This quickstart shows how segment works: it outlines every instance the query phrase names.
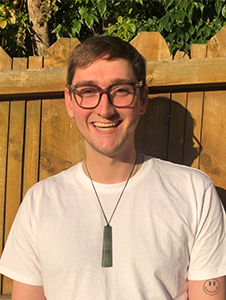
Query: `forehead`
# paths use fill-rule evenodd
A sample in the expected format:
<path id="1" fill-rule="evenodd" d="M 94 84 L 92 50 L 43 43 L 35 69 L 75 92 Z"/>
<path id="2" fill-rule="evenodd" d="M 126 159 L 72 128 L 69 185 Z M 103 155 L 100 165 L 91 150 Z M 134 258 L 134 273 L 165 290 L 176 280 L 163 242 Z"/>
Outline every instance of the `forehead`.
<path id="1" fill-rule="evenodd" d="M 87 81 L 93 81 L 100 85 L 107 85 L 115 82 L 118 80 L 122 80 L 135 81 L 137 80 L 133 70 L 132 64 L 128 61 L 124 59 L 118 59 L 112 60 L 100 59 L 85 68 L 77 68 L 74 75 L 73 84 L 76 84 L 80 82 Z"/>

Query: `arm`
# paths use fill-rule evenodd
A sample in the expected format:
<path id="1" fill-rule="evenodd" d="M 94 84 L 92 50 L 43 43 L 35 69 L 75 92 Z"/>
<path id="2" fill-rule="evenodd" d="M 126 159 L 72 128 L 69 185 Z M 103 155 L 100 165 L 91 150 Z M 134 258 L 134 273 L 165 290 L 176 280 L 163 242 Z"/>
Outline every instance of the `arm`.
<path id="1" fill-rule="evenodd" d="M 197 281 L 193 281 L 191 279 L 188 283 L 188 290 L 189 300 L 226 300 L 226 277 L 224 276 L 222 277 L 214 278 L 209 280 Z"/>
<path id="2" fill-rule="evenodd" d="M 12 300 L 46 300 L 42 286 L 38 286 L 28 285 L 17 281 L 13 281 Z"/>

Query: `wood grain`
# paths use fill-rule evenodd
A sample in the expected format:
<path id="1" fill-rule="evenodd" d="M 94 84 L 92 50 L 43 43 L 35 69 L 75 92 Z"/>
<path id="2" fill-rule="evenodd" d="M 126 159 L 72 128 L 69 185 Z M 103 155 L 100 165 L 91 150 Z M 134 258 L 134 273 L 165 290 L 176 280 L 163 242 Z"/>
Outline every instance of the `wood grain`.
<path id="1" fill-rule="evenodd" d="M 5 224 L 4 226 L 5 216 L 6 194 L 6 184 L 7 166 L 8 144 L 9 117 L 10 105 L 9 101 L 4 102 L 0 102 L 0 169 L 0 224 L 0 256 L 4 245 L 3 239 L 4 235 L 4 230 Z M 12 60 L 3 50 L 0 46 L 0 70 L 7 70 L 11 68 Z M 0 283 L 0 288 L 2 288 L 2 280 Z"/>
<path id="2" fill-rule="evenodd" d="M 23 174 L 23 197 L 29 188 L 37 182 L 39 178 L 39 170 L 40 148 L 40 138 L 41 118 L 41 114 L 42 100 L 35 100 L 27 101 L 26 106 L 26 117 L 24 145 L 24 151 Z M 29 57 L 28 66 L 30 69 L 37 68 L 42 68 L 43 61 L 41 57 L 35 56 L 37 57 Z"/>
<path id="3" fill-rule="evenodd" d="M 171 95 L 170 112 L 169 135 L 167 160 L 173 162 L 183 164 L 184 146 L 185 131 L 186 121 L 186 111 L 187 93 L 172 93 Z M 177 51 L 174 58 L 175 61 L 182 61 L 187 60 L 190 58 L 183 52 Z"/>
<path id="4" fill-rule="evenodd" d="M 226 58 L 208 58 L 204 59 L 197 59 L 168 61 L 151 61 L 147 63 L 147 83 L 150 88 L 150 93 L 158 93 L 176 91 L 182 91 L 224 89 L 226 88 Z M 51 68 L 22 70 L 0 71 L 0 83 L 1 87 L 0 92 L 0 101 L 6 100 L 14 96 L 15 100 L 20 99 L 21 97 L 30 99 L 53 98 L 54 96 L 63 97 L 63 93 L 66 83 L 66 67 L 57 67 Z"/>
<path id="5" fill-rule="evenodd" d="M 215 91 L 213 92 L 206 92 L 205 95 L 204 105 L 203 124 L 202 141 L 203 149 L 201 157 L 201 162 L 200 166 L 202 170 L 206 172 L 213 180 L 215 185 L 226 190 L 226 142 L 225 144 L 226 136 L 226 124 L 225 120 L 226 112 L 226 91 Z M 207 44 L 207 58 L 220 57 L 226 57 L 225 42 L 226 28 L 223 28 L 220 32 L 211 39 Z M 221 199 L 225 201 L 226 199 Z"/>
<path id="6" fill-rule="evenodd" d="M 141 152 L 150 155 L 164 159 L 168 158 L 167 157 L 168 138 L 169 124 L 169 118 L 170 96 L 169 92 L 162 94 L 154 94 L 150 95 L 149 103 L 147 111 L 141 118 L 139 124 L 136 134 L 136 142 L 137 146 Z M 131 43 L 144 57 L 148 61 L 152 61 L 153 63 L 157 63 L 163 60 L 168 60 L 172 59 L 169 50 L 168 46 L 165 41 L 161 35 L 157 33 L 143 32 L 136 37 Z M 148 85 L 153 83 L 146 82 Z"/>
<path id="7" fill-rule="evenodd" d="M 195 168 L 199 168 L 200 162 L 200 152 L 202 149 L 201 141 L 202 127 L 203 104 L 204 100 L 204 92 L 190 92 L 187 96 L 187 107 L 186 124 L 186 128 L 184 144 L 184 157 L 183 164 L 191 166 Z M 191 59 L 201 59 L 206 58 L 206 53 L 207 49 L 206 45 L 199 44 L 195 44 L 191 46 Z"/>
<path id="8" fill-rule="evenodd" d="M 25 112 L 25 101 L 12 101 L 10 104 L 9 134 L 8 147 L 7 175 L 6 178 L 6 195 L 5 220 L 5 235 L 4 241 L 6 241 L 14 219 L 18 209 L 21 202 L 22 182 L 23 153 L 24 147 L 24 134 Z M 27 68 L 27 58 L 13 58 L 13 68 L 18 70 L 22 69 Z M 3 279 L 3 294 L 7 294 L 11 293 L 11 288 L 12 282 L 9 278 L 5 277 Z"/>

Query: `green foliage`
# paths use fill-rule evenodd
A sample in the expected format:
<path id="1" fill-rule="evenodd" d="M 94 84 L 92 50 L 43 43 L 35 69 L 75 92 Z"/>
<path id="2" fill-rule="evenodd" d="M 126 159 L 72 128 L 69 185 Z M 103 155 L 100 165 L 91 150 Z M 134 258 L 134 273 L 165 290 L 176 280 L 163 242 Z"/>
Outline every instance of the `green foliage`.
<path id="1" fill-rule="evenodd" d="M 156 20 L 152 16 L 145 22 L 143 26 L 138 29 L 138 32 L 145 30 L 146 31 L 156 30 L 162 34 L 169 45 L 171 53 L 173 54 L 178 50 L 182 50 L 189 54 L 190 46 L 191 44 L 196 43 L 204 44 L 222 28 L 226 23 L 226 0 L 218 0 L 214 1 L 210 0 L 201 0 L 197 1 L 183 0 L 169 0 L 159 1 L 162 17 Z"/>
<path id="2" fill-rule="evenodd" d="M 22 56 L 27 56 L 32 55 L 32 51 L 31 40 L 33 38 L 33 34 L 32 27 L 29 22 L 28 10 L 26 4 L 26 0 L 0 0 L 0 45 L 11 57 Z M 40 9 L 42 13 L 42 17 L 39 21 L 40 26 L 42 26 L 49 22 L 58 8 L 56 5 L 56 0 L 42 0 L 41 4 Z"/>
<path id="3" fill-rule="evenodd" d="M 178 49 L 189 53 L 191 43 L 205 43 L 221 29 L 226 23 L 226 0 L 198 0 L 194 1 L 188 0 L 43 0 L 40 8 L 42 12 L 42 17 L 39 23 L 42 26 L 48 23 L 51 43 L 62 37 L 76 37 L 81 41 L 89 36 L 100 35 L 111 35 L 118 36 L 127 41 L 131 41 L 140 31 L 157 31 L 161 33 L 169 45 L 171 53 L 174 54 Z M 22 0 L 11 1 L 9 0 L 0 0 L 0 45 L 12 56 L 21 56 L 30 54 L 31 49 L 30 44 L 30 40 L 32 37 L 32 31 L 29 22 L 26 1 Z"/>
<path id="4" fill-rule="evenodd" d="M 182 50 L 189 54 L 190 46 L 193 43 L 205 43 L 223 27 L 226 23 L 226 0 L 199 0 L 195 1 L 187 0 L 129 0 L 96 0 L 78 0 L 76 1 L 61 1 L 58 12 L 55 16 L 57 20 L 62 17 L 62 12 L 66 13 L 64 23 L 61 22 L 52 32 L 56 34 L 58 38 L 62 36 L 78 37 L 81 41 L 90 35 L 106 34 L 118 36 L 125 40 L 129 41 L 142 31 L 156 31 L 160 32 L 168 43 L 171 53 L 174 54 L 178 50 Z"/>
<path id="5" fill-rule="evenodd" d="M 48 23 L 48 22 L 51 18 L 53 13 L 54 14 L 58 9 L 58 8 L 55 2 L 59 0 L 42 0 L 41 3 L 40 8 L 42 15 L 41 19 L 39 21 L 39 25 L 42 26 L 43 26 Z"/>
<path id="6" fill-rule="evenodd" d="M 30 51 L 26 48 L 29 44 L 29 41 L 27 37 L 31 34 L 30 29 L 27 10 L 22 7 L 18 1 L 0 0 L 0 44 L 3 49 L 12 56 L 24 56 Z M 24 45 L 27 44 L 27 46 Z"/>

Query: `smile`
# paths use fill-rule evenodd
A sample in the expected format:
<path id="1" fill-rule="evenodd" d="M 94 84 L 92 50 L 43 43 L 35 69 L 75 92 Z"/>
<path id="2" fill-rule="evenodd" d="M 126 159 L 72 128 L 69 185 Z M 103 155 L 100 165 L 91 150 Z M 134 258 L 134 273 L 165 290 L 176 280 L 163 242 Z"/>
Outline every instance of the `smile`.
<path id="1" fill-rule="evenodd" d="M 110 131 L 118 127 L 118 126 L 121 122 L 104 123 L 103 123 L 95 122 L 93 123 L 94 127 L 95 127 L 100 130 L 105 131 Z"/>
<path id="2" fill-rule="evenodd" d="M 217 293 L 219 289 L 219 287 L 216 287 L 215 290 L 209 290 L 209 289 L 205 287 L 205 291 L 210 294 L 217 294 Z"/>

